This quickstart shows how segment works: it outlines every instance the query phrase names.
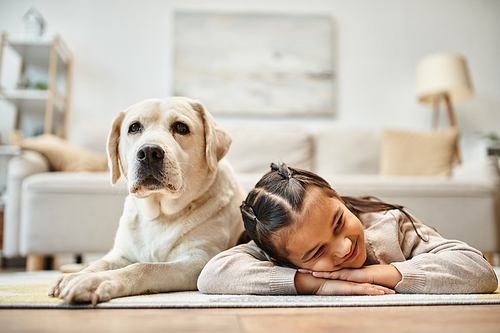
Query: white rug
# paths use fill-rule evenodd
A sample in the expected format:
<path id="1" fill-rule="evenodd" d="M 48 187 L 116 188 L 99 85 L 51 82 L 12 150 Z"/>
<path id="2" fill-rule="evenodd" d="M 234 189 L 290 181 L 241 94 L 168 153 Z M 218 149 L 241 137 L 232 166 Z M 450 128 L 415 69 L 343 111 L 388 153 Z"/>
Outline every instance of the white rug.
<path id="1" fill-rule="evenodd" d="M 377 296 L 270 296 L 244 295 L 207 295 L 196 292 L 180 292 L 146 295 L 118 298 L 95 306 L 89 305 L 68 305 L 55 298 L 48 297 L 49 284 L 61 273 L 53 271 L 43 271 L 32 273 L 20 273 L 0 274 L 0 308 L 138 308 L 218 308 L 291 307 L 337 307 L 370 306 L 406 306 L 429 305 L 463 305 L 486 304 L 500 304 L 500 288 L 494 294 L 446 295 L 400 294 Z M 496 270 L 498 276 L 500 271 Z"/>

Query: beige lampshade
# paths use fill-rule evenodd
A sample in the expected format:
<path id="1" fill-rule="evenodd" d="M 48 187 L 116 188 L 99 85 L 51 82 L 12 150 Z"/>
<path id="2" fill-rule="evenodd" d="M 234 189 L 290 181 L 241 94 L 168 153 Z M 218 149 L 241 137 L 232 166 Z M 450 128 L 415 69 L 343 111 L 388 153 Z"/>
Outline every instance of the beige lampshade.
<path id="1" fill-rule="evenodd" d="M 453 103 L 459 102 L 471 97 L 473 93 L 470 81 L 466 62 L 463 57 L 453 54 L 441 53 L 427 56 L 420 60 L 417 65 L 416 80 L 416 84 L 417 96 L 420 101 L 426 103 L 432 103 L 436 97 L 442 94 L 447 93 Z"/>

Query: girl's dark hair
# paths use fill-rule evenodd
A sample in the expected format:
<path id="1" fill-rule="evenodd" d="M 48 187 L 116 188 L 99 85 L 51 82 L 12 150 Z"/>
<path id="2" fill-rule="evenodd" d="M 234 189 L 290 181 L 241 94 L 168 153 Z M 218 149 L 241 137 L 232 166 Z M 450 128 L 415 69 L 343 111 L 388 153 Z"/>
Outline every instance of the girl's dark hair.
<path id="1" fill-rule="evenodd" d="M 279 165 L 272 163 L 271 170 L 260 179 L 240 207 L 243 218 L 245 228 L 252 240 L 274 260 L 284 265 L 296 267 L 288 260 L 283 237 L 279 240 L 275 237 L 278 231 L 294 222 L 302 210 L 306 191 L 313 188 L 320 190 L 325 196 L 338 199 L 356 216 L 363 213 L 386 211 L 396 209 L 401 211 L 411 222 L 419 238 L 424 239 L 417 229 L 411 216 L 405 211 L 403 206 L 386 203 L 372 197 L 359 197 L 339 196 L 329 183 L 319 176 L 306 170 L 292 168 L 283 163 Z"/>

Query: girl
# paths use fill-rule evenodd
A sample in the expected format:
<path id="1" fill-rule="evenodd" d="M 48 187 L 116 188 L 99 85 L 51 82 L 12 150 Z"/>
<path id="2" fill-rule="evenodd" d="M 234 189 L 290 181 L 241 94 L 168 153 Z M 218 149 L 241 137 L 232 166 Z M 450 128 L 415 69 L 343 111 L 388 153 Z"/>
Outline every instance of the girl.
<path id="1" fill-rule="evenodd" d="M 404 211 L 402 206 L 393 205 L 366 198 L 340 197 L 325 180 L 313 173 L 304 170 L 289 168 L 285 163 L 278 166 L 272 163 L 271 171 L 264 175 L 247 197 L 241 207 L 245 227 L 252 241 L 220 253 L 207 264 L 198 279 L 198 287 L 201 292 L 227 294 L 300 294 L 341 295 L 354 294 L 377 295 L 396 293 L 479 293 L 494 292 L 498 286 L 497 278 L 492 268 L 479 251 L 459 241 L 445 239 L 433 229 L 423 224 Z"/>

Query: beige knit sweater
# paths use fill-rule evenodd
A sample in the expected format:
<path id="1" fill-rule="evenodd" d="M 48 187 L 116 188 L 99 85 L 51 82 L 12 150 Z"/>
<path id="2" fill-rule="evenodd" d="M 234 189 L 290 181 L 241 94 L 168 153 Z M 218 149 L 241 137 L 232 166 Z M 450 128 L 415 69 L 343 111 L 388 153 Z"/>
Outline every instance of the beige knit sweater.
<path id="1" fill-rule="evenodd" d="M 398 209 L 379 213 L 366 213 L 359 216 L 364 227 L 367 258 L 365 265 L 382 264 L 391 264 L 397 268 L 404 278 L 394 288 L 397 293 L 437 293 L 441 294 L 462 293 L 481 293 L 494 292 L 498 286 L 497 278 L 493 269 L 479 251 L 460 241 L 445 239 L 433 229 L 414 219 L 417 228 L 426 241 L 419 238 L 409 220 Z M 297 294 L 294 283 L 295 269 L 275 265 L 264 252 L 253 242 L 235 247 L 221 253 L 210 260 L 201 273 L 198 280 L 198 289 L 204 293 L 229 294 L 259 294 L 272 295 Z"/>

